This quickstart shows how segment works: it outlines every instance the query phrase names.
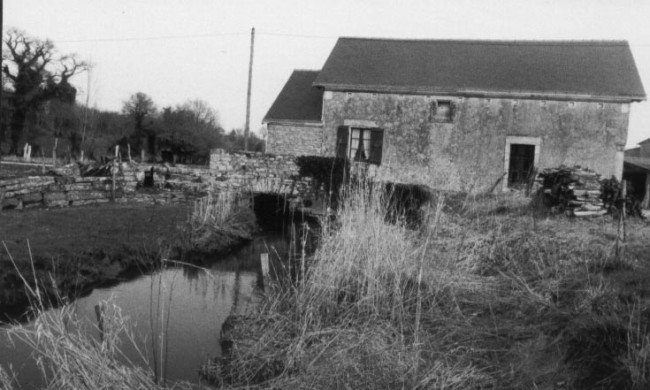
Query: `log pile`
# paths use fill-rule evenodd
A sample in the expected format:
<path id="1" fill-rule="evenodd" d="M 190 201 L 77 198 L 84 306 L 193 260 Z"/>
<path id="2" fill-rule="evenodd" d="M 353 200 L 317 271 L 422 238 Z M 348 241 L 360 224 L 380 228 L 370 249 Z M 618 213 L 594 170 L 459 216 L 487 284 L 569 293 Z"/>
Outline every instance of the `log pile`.
<path id="1" fill-rule="evenodd" d="M 578 167 L 568 167 L 562 166 L 557 168 L 551 168 L 545 169 L 538 174 L 538 181 L 540 181 L 542 186 L 545 204 L 565 213 L 571 216 L 595 216 L 607 214 L 607 209 L 602 199 L 601 180 L 600 175 L 592 171 Z"/>

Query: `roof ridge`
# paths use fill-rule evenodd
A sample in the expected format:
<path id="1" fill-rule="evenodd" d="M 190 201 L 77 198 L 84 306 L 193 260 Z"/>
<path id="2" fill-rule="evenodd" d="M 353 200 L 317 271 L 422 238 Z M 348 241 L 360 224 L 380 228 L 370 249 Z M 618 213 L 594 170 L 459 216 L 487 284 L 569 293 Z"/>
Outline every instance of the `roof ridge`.
<path id="1" fill-rule="evenodd" d="M 549 45 L 547 46 L 556 45 L 561 46 L 565 45 L 570 46 L 584 45 L 589 46 L 614 46 L 629 45 L 628 41 L 623 39 L 615 40 L 513 40 L 479 39 L 438 39 L 416 38 L 384 38 L 362 37 L 351 37 L 341 36 L 338 40 L 355 40 L 378 41 L 405 42 L 420 42 L 466 44 L 508 45 Z"/>

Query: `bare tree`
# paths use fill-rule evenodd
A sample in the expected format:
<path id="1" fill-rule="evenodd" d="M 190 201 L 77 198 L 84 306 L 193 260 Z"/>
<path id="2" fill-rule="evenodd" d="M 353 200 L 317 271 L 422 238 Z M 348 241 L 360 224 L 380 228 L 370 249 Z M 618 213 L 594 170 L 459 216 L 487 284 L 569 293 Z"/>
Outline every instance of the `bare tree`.
<path id="1" fill-rule="evenodd" d="M 69 82 L 70 78 L 86 69 L 86 64 L 78 60 L 75 55 L 68 55 L 58 56 L 53 43 L 48 40 L 43 41 L 29 36 L 24 32 L 16 29 L 11 29 L 6 33 L 2 55 L 3 65 L 2 69 L 3 79 L 6 79 L 10 87 L 10 103 L 13 109 L 10 121 L 10 152 L 17 152 L 20 139 L 23 134 L 26 120 L 28 115 L 39 108 L 45 101 L 56 99 L 69 104 L 74 104 L 76 96 L 76 90 Z"/>
<path id="2" fill-rule="evenodd" d="M 205 124 L 216 128 L 220 128 L 220 123 L 217 111 L 210 107 L 208 103 L 202 100 L 198 99 L 194 99 L 186 102 L 182 105 L 177 108 L 180 110 L 184 110 L 193 114 L 196 122 Z"/>
<path id="3" fill-rule="evenodd" d="M 144 151 L 145 145 L 142 139 L 146 137 L 146 147 L 151 155 L 155 157 L 155 150 L 156 136 L 153 124 L 153 118 L 157 111 L 157 109 L 152 99 L 146 93 L 138 92 L 131 96 L 128 100 L 123 103 L 122 113 L 130 117 L 134 124 L 134 131 L 133 136 L 136 142 L 136 146 L 140 149 L 142 159 L 144 160 Z"/>

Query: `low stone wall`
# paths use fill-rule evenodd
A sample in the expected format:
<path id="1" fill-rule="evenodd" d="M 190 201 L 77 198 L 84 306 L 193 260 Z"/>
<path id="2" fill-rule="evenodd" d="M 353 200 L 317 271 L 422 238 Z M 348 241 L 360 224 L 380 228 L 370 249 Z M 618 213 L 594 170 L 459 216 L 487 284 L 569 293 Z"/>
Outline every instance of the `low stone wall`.
<path id="1" fill-rule="evenodd" d="M 112 196 L 112 179 L 104 177 L 75 177 L 53 176 L 39 176 L 0 180 L 0 204 L 2 209 L 17 209 L 41 207 L 55 207 L 92 204 L 109 202 Z M 116 198 L 123 198 L 126 194 L 135 192 L 136 181 L 132 179 L 121 178 L 116 181 L 116 189 L 115 194 Z"/>
<path id="2" fill-rule="evenodd" d="M 210 159 L 210 170 L 212 177 L 212 186 L 218 190 L 240 190 L 255 193 L 271 193 L 292 196 L 308 196 L 312 189 L 310 178 L 299 177 L 299 168 L 296 163 L 294 156 L 265 154 L 261 153 L 227 153 L 220 149 L 216 149 L 211 152 Z"/>
<path id="3" fill-rule="evenodd" d="M 229 153 L 218 149 L 212 151 L 209 166 L 199 166 L 137 163 L 121 163 L 119 171 L 116 175 L 115 202 L 130 201 L 164 203 L 183 201 L 201 196 L 210 191 L 239 191 L 251 193 L 266 193 L 305 198 L 313 197 L 312 178 L 299 178 L 299 169 L 293 156 L 271 155 L 259 153 Z M 41 207 L 58 207 L 84 205 L 109 202 L 112 197 L 112 177 L 48 176 L 39 176 L 0 180 L 0 209 L 17 209 Z M 153 173 L 153 189 L 143 188 L 146 173 Z"/>

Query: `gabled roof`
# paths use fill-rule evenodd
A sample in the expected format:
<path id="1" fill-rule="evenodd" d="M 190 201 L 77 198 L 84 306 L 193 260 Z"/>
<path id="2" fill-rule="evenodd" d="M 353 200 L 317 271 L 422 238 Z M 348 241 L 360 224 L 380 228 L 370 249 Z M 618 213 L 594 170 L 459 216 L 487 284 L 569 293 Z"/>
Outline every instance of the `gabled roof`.
<path id="1" fill-rule="evenodd" d="M 650 143 L 650 138 L 646 139 L 637 143 L 638 145 L 642 145 L 645 144 Z"/>
<path id="2" fill-rule="evenodd" d="M 633 147 L 635 148 L 631 148 L 624 151 L 624 155 L 626 158 L 629 157 L 640 157 L 640 153 L 641 149 L 640 147 Z"/>
<path id="3" fill-rule="evenodd" d="M 644 157 L 631 157 L 625 156 L 624 158 L 624 162 L 626 165 L 630 165 L 638 169 L 644 170 L 650 173 L 650 158 Z"/>
<path id="4" fill-rule="evenodd" d="M 335 90 L 406 93 L 451 94 L 473 96 L 510 96 L 584 100 L 627 101 L 644 100 L 646 96 L 627 41 L 492 41 L 470 40 L 396 40 L 384 39 L 340 38 L 313 85 Z"/>
<path id="5" fill-rule="evenodd" d="M 312 86 L 315 79 L 320 71 L 306 70 L 294 70 L 292 74 L 262 121 L 265 123 L 277 121 L 286 122 L 320 122 L 322 111 L 322 90 Z"/>

